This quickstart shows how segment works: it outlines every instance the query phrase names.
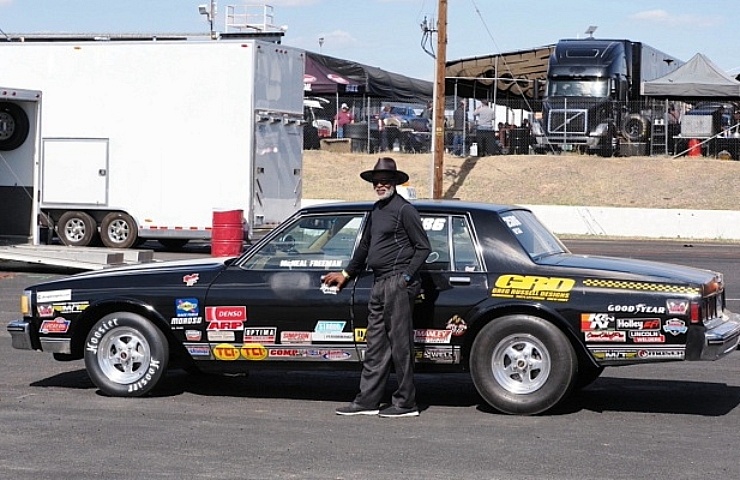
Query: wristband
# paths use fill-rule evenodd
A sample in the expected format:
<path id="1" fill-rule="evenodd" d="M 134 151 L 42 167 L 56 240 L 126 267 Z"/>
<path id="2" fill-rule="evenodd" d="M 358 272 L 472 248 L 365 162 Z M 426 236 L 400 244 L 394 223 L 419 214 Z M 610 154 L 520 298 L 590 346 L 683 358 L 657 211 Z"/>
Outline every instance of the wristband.
<path id="1" fill-rule="evenodd" d="M 341 273 L 345 279 L 349 279 L 350 277 L 350 275 L 344 270 L 342 270 Z"/>

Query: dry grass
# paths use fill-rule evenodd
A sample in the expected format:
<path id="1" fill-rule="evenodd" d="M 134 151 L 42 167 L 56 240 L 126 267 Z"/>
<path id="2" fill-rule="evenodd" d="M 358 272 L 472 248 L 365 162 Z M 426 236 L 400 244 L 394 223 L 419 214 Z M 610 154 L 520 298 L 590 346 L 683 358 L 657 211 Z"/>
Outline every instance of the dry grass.
<path id="1" fill-rule="evenodd" d="M 537 155 L 477 157 L 460 158 L 446 155 L 443 178 L 443 197 L 492 203 L 606 206 L 645 208 L 679 208 L 721 210 L 735 210 L 740 199 L 740 162 L 700 158 L 640 157 L 613 158 L 579 155 Z M 354 200 L 373 200 L 371 187 L 359 177 L 359 172 L 373 168 L 378 155 L 335 153 L 324 151 L 305 151 L 303 198 Z M 408 173 L 419 198 L 431 198 L 432 154 L 413 154 L 393 153 L 399 168 Z"/>

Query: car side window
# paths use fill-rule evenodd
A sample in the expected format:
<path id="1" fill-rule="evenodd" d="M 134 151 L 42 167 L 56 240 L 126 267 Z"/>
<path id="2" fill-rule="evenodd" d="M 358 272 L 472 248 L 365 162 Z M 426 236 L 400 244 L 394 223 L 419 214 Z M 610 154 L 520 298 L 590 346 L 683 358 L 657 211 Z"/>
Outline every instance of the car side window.
<path id="1" fill-rule="evenodd" d="M 431 250 L 422 268 L 424 270 L 450 270 L 449 218 L 445 216 L 421 216 L 422 225 L 427 235 L 430 245 Z"/>
<path id="2" fill-rule="evenodd" d="M 467 272 L 482 271 L 482 267 L 476 251 L 475 245 L 471 230 L 466 219 L 462 217 L 452 217 L 452 244 L 454 263 L 454 270 Z"/>
<path id="3" fill-rule="evenodd" d="M 247 258 L 242 268 L 254 270 L 282 270 L 299 269 L 332 270 L 344 268 L 348 264 L 354 249 L 362 225 L 363 215 L 313 215 L 299 218 L 286 227 Z"/>

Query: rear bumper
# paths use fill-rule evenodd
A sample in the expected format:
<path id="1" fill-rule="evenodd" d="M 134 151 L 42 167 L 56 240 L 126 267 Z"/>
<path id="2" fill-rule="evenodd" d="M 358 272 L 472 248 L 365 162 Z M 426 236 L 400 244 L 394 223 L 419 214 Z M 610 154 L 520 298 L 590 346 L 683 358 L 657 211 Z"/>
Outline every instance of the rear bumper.
<path id="1" fill-rule="evenodd" d="M 740 341 L 740 315 L 725 310 L 723 317 L 719 318 L 707 325 L 702 335 L 689 335 L 686 352 L 687 352 L 687 360 L 692 360 L 713 361 L 721 358 L 736 350 Z"/>
<path id="2" fill-rule="evenodd" d="M 8 325 L 7 330 L 11 334 L 12 347 L 16 349 L 27 350 L 41 350 L 45 352 L 67 354 L 71 353 L 71 339 L 67 338 L 51 337 L 39 339 L 35 346 L 32 334 L 31 323 L 24 320 L 17 320 L 12 322 Z"/>

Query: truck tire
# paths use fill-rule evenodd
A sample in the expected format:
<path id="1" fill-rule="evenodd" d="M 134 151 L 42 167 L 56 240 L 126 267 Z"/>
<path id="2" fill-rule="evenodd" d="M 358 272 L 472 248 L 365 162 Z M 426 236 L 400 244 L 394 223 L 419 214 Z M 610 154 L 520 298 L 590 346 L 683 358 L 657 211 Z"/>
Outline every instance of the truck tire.
<path id="1" fill-rule="evenodd" d="M 103 243 L 106 247 L 113 248 L 130 248 L 135 244 L 138 236 L 138 230 L 135 220 L 129 215 L 122 212 L 111 212 L 104 217 L 101 223 L 100 235 Z"/>
<path id="2" fill-rule="evenodd" d="M 649 129 L 650 127 L 648 119 L 642 115 L 638 114 L 629 114 L 624 120 L 622 127 L 622 133 L 625 138 L 631 142 L 636 143 L 646 141 L 649 134 Z"/>
<path id="3" fill-rule="evenodd" d="M 169 346 L 163 333 L 147 319 L 137 314 L 129 312 L 115 312 L 105 316 L 97 322 L 87 336 L 85 346 L 84 361 L 88 374 L 93 382 L 104 394 L 117 397 L 137 397 L 145 395 L 155 388 L 164 375 L 169 362 Z"/>
<path id="4" fill-rule="evenodd" d="M 56 232 L 63 244 L 69 246 L 87 246 L 94 242 L 97 232 L 97 225 L 94 219 L 87 213 L 80 211 L 69 211 L 62 214 L 56 225 Z"/>
<path id="5" fill-rule="evenodd" d="M 0 102 L 0 122 L 4 127 L 0 132 L 0 151 L 6 151 L 13 150 L 21 146 L 27 138 L 29 133 L 29 120 L 27 115 L 20 105 L 9 102 Z"/>
<path id="6" fill-rule="evenodd" d="M 553 324 L 541 318 L 527 315 L 510 315 L 491 322 L 482 329 L 475 338 L 470 354 L 471 375 L 476 389 L 487 403 L 505 414 L 534 415 L 550 409 L 568 395 L 574 385 L 578 365 L 575 351 L 566 336 Z"/>

